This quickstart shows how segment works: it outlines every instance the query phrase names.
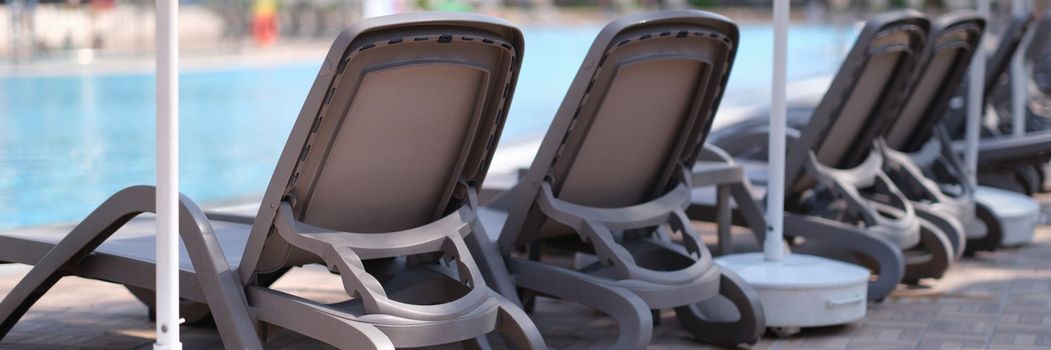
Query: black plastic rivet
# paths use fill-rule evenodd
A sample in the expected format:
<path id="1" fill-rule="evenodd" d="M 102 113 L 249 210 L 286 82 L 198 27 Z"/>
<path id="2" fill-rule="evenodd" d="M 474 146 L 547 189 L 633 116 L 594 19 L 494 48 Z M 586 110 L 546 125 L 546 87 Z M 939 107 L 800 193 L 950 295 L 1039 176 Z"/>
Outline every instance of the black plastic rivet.
<path id="1" fill-rule="evenodd" d="M 486 38 L 482 40 L 485 43 L 491 44 L 494 43 L 494 40 Z"/>
<path id="2" fill-rule="evenodd" d="M 320 117 L 316 118 L 311 128 L 311 133 L 316 133 L 320 127 L 321 121 L 323 117 Z"/>
<path id="3" fill-rule="evenodd" d="M 685 31 L 681 31 L 677 33 L 676 38 L 683 38 L 687 37 L 688 33 Z"/>
<path id="4" fill-rule="evenodd" d="M 644 35 L 640 37 L 640 40 L 644 40 L 648 39 L 652 37 L 652 35 L 648 34 L 646 35 Z"/>
<path id="5" fill-rule="evenodd" d="M 415 36 L 414 41 L 424 41 L 429 39 L 429 37 L 424 36 L 422 37 L 416 37 Z"/>
<path id="6" fill-rule="evenodd" d="M 447 35 L 441 35 L 438 40 L 439 43 L 450 43 L 452 40 L 452 35 L 451 35 L 445 34 Z"/>
<path id="7" fill-rule="evenodd" d="M 375 44 L 369 44 L 364 46 L 359 49 L 359 52 L 364 51 L 371 48 L 375 47 Z"/>
<path id="8" fill-rule="evenodd" d="M 397 38 L 399 39 L 395 39 L 388 41 L 388 44 L 397 44 L 403 42 L 403 39 L 401 38 Z"/>
<path id="9" fill-rule="evenodd" d="M 661 37 L 668 36 L 672 33 L 669 31 L 665 31 L 667 32 L 662 32 L 659 34 Z"/>
<path id="10" fill-rule="evenodd" d="M 326 104 L 330 103 L 332 96 L 334 92 L 334 88 L 330 88 L 325 97 L 324 102 Z"/>

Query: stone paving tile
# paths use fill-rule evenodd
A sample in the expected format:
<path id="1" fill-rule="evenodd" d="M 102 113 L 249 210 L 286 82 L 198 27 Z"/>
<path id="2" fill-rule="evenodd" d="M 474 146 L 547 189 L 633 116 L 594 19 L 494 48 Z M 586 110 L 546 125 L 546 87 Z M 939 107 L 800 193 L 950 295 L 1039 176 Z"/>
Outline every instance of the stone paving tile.
<path id="1" fill-rule="evenodd" d="M 762 350 L 815 349 L 958 349 L 1051 350 L 1051 225 L 1040 228 L 1035 243 L 1022 248 L 1002 250 L 991 254 L 983 253 L 965 259 L 938 281 L 926 283 L 923 287 L 903 288 L 882 303 L 870 305 L 866 319 L 850 325 L 806 329 L 800 334 L 786 339 L 776 338 L 769 334 L 750 349 Z M 148 321 L 145 308 L 119 285 L 71 277 L 62 280 L 34 306 L 0 343 L 0 349 L 28 350 L 51 349 L 152 349 L 153 324 Z M 613 319 L 576 304 L 540 298 L 533 316 L 553 349 L 587 349 L 604 348 L 613 342 L 617 331 Z M 304 297 L 322 301 L 336 301 L 343 297 L 339 279 L 319 267 L 307 267 L 279 280 L 275 288 Z M 655 330 L 651 349 L 669 350 L 688 349 L 717 349 L 696 342 L 679 327 L 672 311 L 661 314 L 661 324 Z M 223 349 L 215 328 L 182 326 L 183 343 L 186 349 Z M 282 331 L 267 343 L 267 349 L 332 349 L 326 345 L 297 334 Z M 0 295 L 6 294 L 29 269 L 19 265 L 0 265 Z M 437 349 L 458 349 L 455 345 Z M 505 348 L 495 341 L 494 348 Z M 1049 195 L 1044 204 L 1051 203 Z"/>
<path id="2" fill-rule="evenodd" d="M 984 349 L 988 348 L 987 337 L 970 337 L 948 336 L 939 336 L 929 335 L 924 337 L 923 341 L 919 345 L 917 349 L 925 350 L 932 349 L 944 350 L 953 349 Z"/>

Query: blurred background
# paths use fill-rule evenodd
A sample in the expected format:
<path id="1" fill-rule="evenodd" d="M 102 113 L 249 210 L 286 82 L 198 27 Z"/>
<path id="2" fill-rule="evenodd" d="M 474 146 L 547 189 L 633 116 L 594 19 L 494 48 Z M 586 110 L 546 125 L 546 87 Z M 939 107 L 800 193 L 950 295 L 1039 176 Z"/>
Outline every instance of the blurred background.
<path id="1" fill-rule="evenodd" d="M 662 9 L 700 8 L 724 13 L 740 21 L 753 22 L 766 21 L 771 0 L 376 0 L 182 0 L 183 48 L 186 52 L 235 51 L 316 41 L 325 42 L 350 23 L 361 18 L 373 1 L 394 12 L 425 11 L 471 11 L 505 17 L 519 24 L 559 24 L 600 23 L 616 16 L 639 11 Z M 14 63 L 47 57 L 90 61 L 83 49 L 93 49 L 96 56 L 149 55 L 152 51 L 154 0 L 0 0 L 0 55 Z M 870 13 L 905 7 L 937 12 L 973 6 L 973 0 L 792 0 L 799 18 L 809 23 L 832 23 L 861 20 Z M 1009 3 L 1011 0 L 1000 0 L 993 3 Z"/>
<path id="2" fill-rule="evenodd" d="M 181 41 L 182 191 L 201 204 L 212 207 L 252 203 L 264 191 L 280 151 L 328 46 L 342 28 L 371 12 L 468 11 L 503 17 L 522 27 L 526 37 L 525 61 L 500 149 L 536 141 L 546 129 L 592 39 L 604 24 L 620 15 L 646 10 L 696 8 L 722 13 L 740 23 L 742 32 L 740 47 L 720 115 L 767 102 L 772 33 L 769 21 L 771 0 L 185 0 L 181 2 Z M 125 186 L 154 183 L 154 0 L 0 0 L 0 230 L 78 221 L 111 194 Z M 957 8 L 974 7 L 973 0 L 795 0 L 790 41 L 789 78 L 797 82 L 833 74 L 852 41 L 858 23 L 879 11 L 907 7 L 923 10 L 932 16 Z M 995 0 L 994 18 L 1006 18 L 1011 0 Z M 1042 12 L 1049 1 L 1041 0 L 1035 5 Z M 492 170 L 501 172 L 501 161 L 498 157 Z"/>

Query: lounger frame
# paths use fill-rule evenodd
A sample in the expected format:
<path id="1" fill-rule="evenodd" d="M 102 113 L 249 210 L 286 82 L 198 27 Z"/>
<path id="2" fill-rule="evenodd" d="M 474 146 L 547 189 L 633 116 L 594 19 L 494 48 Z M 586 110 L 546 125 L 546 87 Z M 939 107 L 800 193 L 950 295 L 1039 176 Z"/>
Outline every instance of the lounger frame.
<path id="1" fill-rule="evenodd" d="M 486 334 L 497 330 L 519 349 L 545 349 L 540 333 L 520 308 L 488 287 L 463 237 L 486 234 L 476 219 L 477 195 L 497 143 L 517 77 L 524 42 L 520 31 L 506 21 L 473 14 L 417 13 L 362 20 L 340 34 L 326 58 L 289 137 L 258 212 L 253 218 L 225 215 L 207 216 L 185 196 L 181 202 L 182 235 L 195 270 L 181 273 L 183 298 L 208 304 L 227 349 L 255 349 L 276 330 L 288 329 L 341 348 L 388 349 L 462 342 L 469 347 L 487 348 Z M 2 258 L 36 265 L 0 305 L 0 335 L 5 334 L 24 312 L 62 276 L 72 274 L 102 279 L 152 290 L 153 263 L 91 252 L 137 214 L 153 211 L 153 188 L 133 187 L 115 194 L 38 260 L 17 251 L 41 244 L 9 238 L 0 250 Z M 274 277 L 297 265 L 320 263 L 339 273 L 349 300 L 342 303 L 324 304 L 267 287 Z M 219 220 L 252 225 L 240 265 L 231 267 L 210 226 Z M 418 163 L 403 162 L 415 155 L 413 143 L 427 144 L 434 153 Z M 429 116 L 407 122 L 406 118 L 429 104 Z M 446 91 L 419 91 L 439 83 Z M 379 153 L 362 143 L 385 146 Z M 397 139 L 415 134 L 411 142 Z M 387 119 L 402 118 L 397 125 Z"/>

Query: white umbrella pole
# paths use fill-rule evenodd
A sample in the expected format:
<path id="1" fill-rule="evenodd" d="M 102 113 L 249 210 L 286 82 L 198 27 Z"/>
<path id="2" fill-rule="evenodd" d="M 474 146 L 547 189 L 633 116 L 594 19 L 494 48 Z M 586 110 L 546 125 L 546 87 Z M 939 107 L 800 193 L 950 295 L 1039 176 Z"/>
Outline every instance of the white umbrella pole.
<path id="1" fill-rule="evenodd" d="M 977 147 L 980 135 L 980 126 L 983 113 L 983 101 L 985 78 L 986 52 L 985 47 L 985 38 L 978 46 L 978 51 L 974 56 L 970 69 L 970 77 L 965 138 L 966 145 L 964 159 L 968 174 L 968 179 L 972 185 L 977 186 L 978 152 Z M 977 0 L 977 9 L 978 13 L 988 19 L 990 14 L 990 5 L 988 0 Z"/>
<path id="2" fill-rule="evenodd" d="M 1025 55 L 1027 45 L 1031 36 L 1027 34 L 1011 61 L 1011 93 L 1012 101 L 1011 105 L 1012 117 L 1012 136 L 1017 137 L 1022 137 L 1025 133 L 1026 102 L 1028 97 L 1027 90 L 1027 81 L 1025 77 Z M 1015 16 L 1025 15 L 1030 9 L 1029 0 L 1013 0 L 1012 7 L 1012 11 Z"/>
<path id="3" fill-rule="evenodd" d="M 178 140 L 179 136 L 178 87 L 178 0 L 156 0 L 156 51 L 157 183 L 156 208 L 157 220 L 156 258 L 156 340 L 154 350 L 178 350 L 182 348 L 179 338 L 179 282 L 178 278 L 179 240 L 179 215 Z"/>
<path id="4" fill-rule="evenodd" d="M 393 0 L 363 0 L 363 18 L 369 18 L 393 14 L 395 13 L 394 2 Z"/>
<path id="5" fill-rule="evenodd" d="M 767 204 L 768 224 L 764 247 L 765 259 L 771 261 L 780 261 L 784 259 L 783 226 L 785 182 L 786 135 L 787 93 L 787 49 L 790 0 L 774 0 L 774 47 L 771 106 L 768 161 L 769 165 Z"/>

